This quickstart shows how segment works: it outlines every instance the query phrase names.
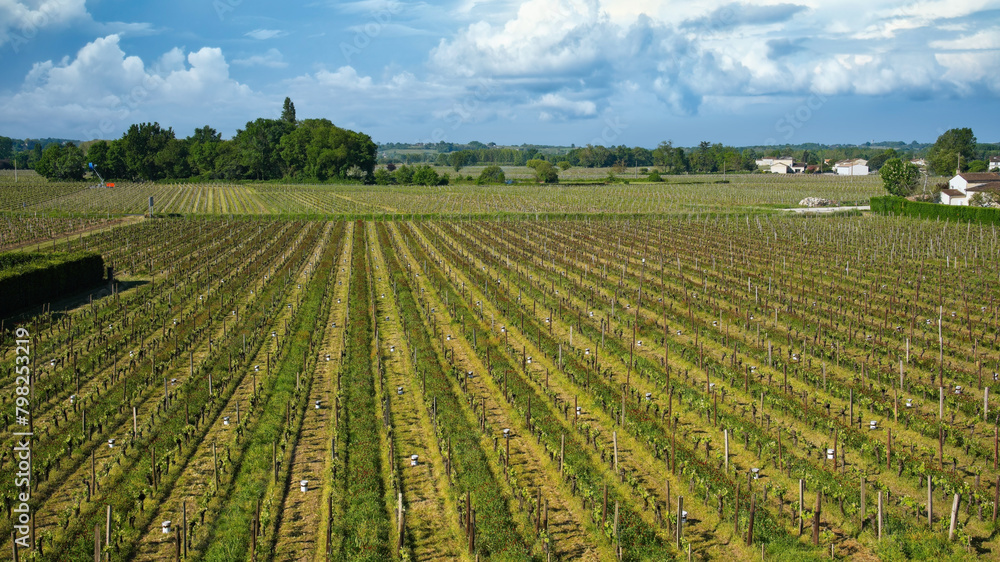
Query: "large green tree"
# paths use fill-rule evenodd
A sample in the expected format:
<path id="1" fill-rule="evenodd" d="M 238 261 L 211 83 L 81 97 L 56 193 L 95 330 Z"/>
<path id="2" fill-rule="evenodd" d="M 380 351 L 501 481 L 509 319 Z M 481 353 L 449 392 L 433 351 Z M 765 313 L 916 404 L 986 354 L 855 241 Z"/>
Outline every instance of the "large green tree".
<path id="1" fill-rule="evenodd" d="M 296 123 L 296 112 L 294 104 L 287 96 L 284 101 L 283 108 L 281 116 L 281 120 L 291 123 Z"/>
<path id="2" fill-rule="evenodd" d="M 878 173 L 883 181 L 884 188 L 892 195 L 901 196 L 906 196 L 911 194 L 915 187 L 920 174 L 919 168 L 911 163 L 902 160 L 898 158 L 893 158 L 885 162 Z"/>
<path id="3" fill-rule="evenodd" d="M 216 161 L 222 149 L 223 142 L 220 134 L 213 128 L 207 125 L 201 128 L 196 128 L 193 135 L 187 138 L 188 146 L 188 158 L 191 174 L 206 177 L 215 177 L 214 173 L 216 166 Z"/>
<path id="4" fill-rule="evenodd" d="M 245 128 L 237 131 L 233 141 L 238 162 L 245 170 L 244 174 L 249 179 L 263 180 L 280 178 L 282 176 L 281 159 L 278 154 L 279 145 L 283 137 L 295 130 L 295 124 L 282 120 L 260 118 L 247 123 Z"/>
<path id="5" fill-rule="evenodd" d="M 0 160 L 4 160 L 12 158 L 13 154 L 13 141 L 11 138 L 0 136 Z"/>
<path id="6" fill-rule="evenodd" d="M 162 165 L 162 160 L 158 160 L 158 154 L 167 147 L 170 140 L 176 138 L 171 128 L 164 129 L 157 123 L 132 124 L 121 140 L 123 144 L 125 165 L 129 176 L 134 179 L 155 180 L 165 177 L 165 171 Z"/>
<path id="7" fill-rule="evenodd" d="M 71 143 L 64 146 L 54 142 L 45 148 L 41 157 L 35 164 L 35 170 L 41 175 L 51 180 L 72 181 L 83 180 L 85 172 L 85 159 L 82 150 Z"/>
<path id="8" fill-rule="evenodd" d="M 881 151 L 874 155 L 868 159 L 868 168 L 875 171 L 880 170 L 883 165 L 889 160 L 893 158 L 897 158 L 898 156 L 895 150 L 891 148 Z"/>
<path id="9" fill-rule="evenodd" d="M 468 153 L 464 151 L 457 151 L 459 152 L 454 152 L 449 155 L 449 161 L 450 165 L 454 168 L 456 172 L 460 171 L 461 169 L 466 163 L 469 158 Z"/>
<path id="10" fill-rule="evenodd" d="M 86 155 L 87 162 L 94 165 L 98 172 L 106 179 L 113 177 L 109 175 L 108 162 L 108 153 L 110 149 L 110 144 L 104 140 L 99 140 L 89 145 Z"/>
<path id="11" fill-rule="evenodd" d="M 284 170 L 288 176 L 324 181 L 333 178 L 345 179 L 359 174 L 367 178 L 372 177 L 376 160 L 377 146 L 368 135 L 340 128 L 325 119 L 308 119 L 300 122 L 297 128 L 281 139 L 279 151 Z"/>
<path id="12" fill-rule="evenodd" d="M 928 152 L 929 164 L 933 172 L 938 175 L 947 176 L 953 175 L 966 168 L 969 162 L 975 158 L 976 138 L 970 128 L 953 128 L 940 135 Z M 960 159 L 962 168 L 958 168 Z"/>
<path id="13" fill-rule="evenodd" d="M 156 164 L 163 178 L 170 179 L 177 179 L 186 178 L 191 176 L 191 169 L 189 161 L 189 144 L 187 140 L 173 138 L 169 140 L 163 148 L 158 153 L 156 159 Z"/>

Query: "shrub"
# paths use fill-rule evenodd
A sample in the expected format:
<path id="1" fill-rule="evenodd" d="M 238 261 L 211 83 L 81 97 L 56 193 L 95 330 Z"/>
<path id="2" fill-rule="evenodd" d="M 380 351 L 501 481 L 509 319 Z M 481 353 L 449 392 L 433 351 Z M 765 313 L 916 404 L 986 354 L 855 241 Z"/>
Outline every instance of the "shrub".
<path id="1" fill-rule="evenodd" d="M 534 165 L 536 180 L 543 183 L 558 183 L 559 179 L 557 170 L 551 163 L 544 161 L 537 161 L 541 163 Z"/>
<path id="2" fill-rule="evenodd" d="M 503 169 L 499 166 L 494 164 L 495 165 L 490 165 L 483 169 L 483 170 L 475 182 L 479 185 L 501 183 L 505 183 L 506 179 Z"/>
<path id="3" fill-rule="evenodd" d="M 18 253 L 0 254 L 0 292 L 5 298 L 0 301 L 0 315 L 5 315 L 23 307 L 29 307 L 55 300 L 73 292 L 98 284 L 104 278 L 104 266 L 102 256 L 95 252 L 78 252 L 76 253 Z"/>
<path id="4" fill-rule="evenodd" d="M 913 217 L 934 220 L 947 220 L 993 224 L 1000 224 L 1000 209 L 984 207 L 956 206 L 910 201 L 902 197 L 885 196 L 871 198 L 870 203 L 872 212 L 881 214 Z"/>

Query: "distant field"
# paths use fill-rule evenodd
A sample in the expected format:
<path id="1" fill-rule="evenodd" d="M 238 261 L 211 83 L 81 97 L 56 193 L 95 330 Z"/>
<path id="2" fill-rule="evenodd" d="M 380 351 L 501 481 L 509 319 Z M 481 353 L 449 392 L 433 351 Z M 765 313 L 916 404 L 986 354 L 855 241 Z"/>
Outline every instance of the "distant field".
<path id="1" fill-rule="evenodd" d="M 609 169 L 572 168 L 560 174 L 561 185 L 542 185 L 531 182 L 532 171 L 525 167 L 503 167 L 508 178 L 518 183 L 500 186 L 477 186 L 459 177 L 478 176 L 482 166 L 463 168 L 459 174 L 447 168 L 438 168 L 439 173 L 451 172 L 452 183 L 447 186 L 375 186 L 352 184 L 275 184 L 216 182 L 184 184 L 118 182 L 114 189 L 92 189 L 90 183 L 47 183 L 32 172 L 22 173 L 15 184 L 12 173 L 0 172 L 0 211 L 57 213 L 95 215 L 133 214 L 146 212 L 150 195 L 154 198 L 154 212 L 190 215 L 233 214 L 331 215 L 416 214 L 420 215 L 569 213 L 574 214 L 662 214 L 731 211 L 736 207 L 759 208 L 794 207 L 806 196 L 824 197 L 843 203 L 866 203 L 871 196 L 884 194 L 879 177 L 789 176 L 750 174 L 668 176 L 664 183 L 645 183 L 634 171 L 619 175 L 630 183 L 572 185 L 577 182 L 607 179 Z"/>

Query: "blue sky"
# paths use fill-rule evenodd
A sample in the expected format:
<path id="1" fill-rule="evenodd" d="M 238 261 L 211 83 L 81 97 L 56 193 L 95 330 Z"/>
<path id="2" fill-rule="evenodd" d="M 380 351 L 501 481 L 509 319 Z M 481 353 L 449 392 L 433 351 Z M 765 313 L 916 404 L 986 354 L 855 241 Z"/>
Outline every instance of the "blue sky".
<path id="1" fill-rule="evenodd" d="M 981 142 L 1000 142 L 1000 0 L 847 1 L 823 2 L 816 0 L 670 2 L 646 0 L 460 0 L 440 2 L 389 0 L 274 2 L 259 0 L 176 0 L 164 3 L 127 0 L 0 0 L 0 135 L 15 137 L 116 138 L 133 122 L 156 121 L 185 137 L 206 123 L 229 137 L 255 117 L 278 117 L 285 95 L 294 100 L 299 118 L 327 117 L 338 125 L 366 132 L 378 142 L 469 142 L 631 145 L 652 147 L 665 139 L 686 147 L 704 140 L 736 145 L 802 143 L 861 143 L 871 140 L 932 141 L 947 128 L 971 126 Z"/>

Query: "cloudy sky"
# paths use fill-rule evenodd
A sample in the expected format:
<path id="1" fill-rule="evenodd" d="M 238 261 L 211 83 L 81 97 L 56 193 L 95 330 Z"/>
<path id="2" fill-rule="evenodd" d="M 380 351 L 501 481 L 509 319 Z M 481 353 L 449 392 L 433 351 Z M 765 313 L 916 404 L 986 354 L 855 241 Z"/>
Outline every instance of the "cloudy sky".
<path id="1" fill-rule="evenodd" d="M 338 125 L 367 132 L 378 142 L 469 142 L 630 145 L 653 146 L 665 139 L 686 147 L 704 140 L 738 145 L 800 143 L 861 143 L 871 140 L 932 141 L 948 127 L 971 126 L 980 141 L 1000 142 L 1000 0 L 846 1 L 795 0 L 777 1 L 536 0 L 356 1 L 178 0 L 151 2 L 128 0 L 0 0 L 0 135 L 15 137 L 116 138 L 133 122 L 156 121 L 185 137 L 207 123 L 228 137 L 254 117 L 278 117 L 285 95 L 294 100 L 299 118 L 327 117 Z"/>

